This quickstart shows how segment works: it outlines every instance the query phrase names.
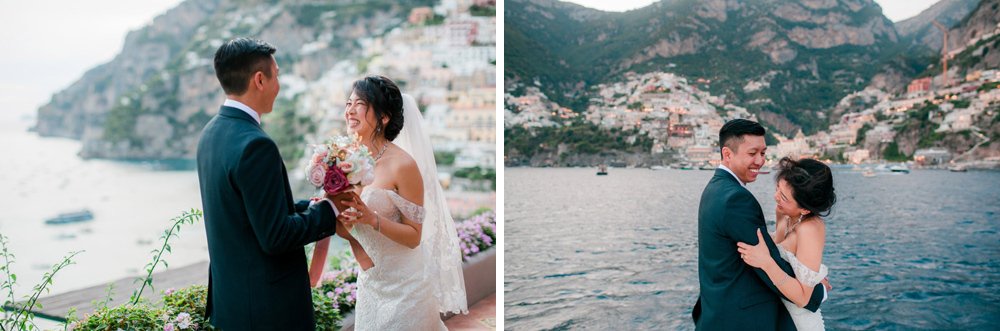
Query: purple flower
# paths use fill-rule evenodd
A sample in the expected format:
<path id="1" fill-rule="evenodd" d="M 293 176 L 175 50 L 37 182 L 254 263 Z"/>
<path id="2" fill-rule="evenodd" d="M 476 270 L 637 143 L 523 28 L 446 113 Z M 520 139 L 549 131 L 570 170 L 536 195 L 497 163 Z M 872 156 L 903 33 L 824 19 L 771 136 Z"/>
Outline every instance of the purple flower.
<path id="1" fill-rule="evenodd" d="M 164 327 L 163 331 L 174 331 L 174 325 L 171 323 L 167 323 Z"/>

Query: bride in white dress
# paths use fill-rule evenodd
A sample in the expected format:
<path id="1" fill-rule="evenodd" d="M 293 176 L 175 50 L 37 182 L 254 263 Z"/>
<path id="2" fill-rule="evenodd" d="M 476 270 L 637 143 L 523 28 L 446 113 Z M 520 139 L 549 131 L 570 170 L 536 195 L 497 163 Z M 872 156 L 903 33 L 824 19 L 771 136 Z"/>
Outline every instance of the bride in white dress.
<path id="1" fill-rule="evenodd" d="M 355 330 L 446 330 L 439 313 L 468 313 L 456 231 L 439 183 L 429 138 L 421 128 L 421 116 L 413 97 L 402 95 L 394 82 L 384 76 L 369 76 L 354 83 L 345 114 L 348 130 L 358 134 L 375 159 L 375 181 L 363 189 L 359 198 L 344 203 L 353 209 L 339 215 L 338 235 L 348 239 L 362 269 L 359 276 L 357 304 L 355 310 Z"/>
<path id="2" fill-rule="evenodd" d="M 828 275 L 828 267 L 822 264 L 822 255 L 825 243 L 825 224 L 821 216 L 826 217 L 836 201 L 831 169 L 823 163 L 812 159 L 792 160 L 786 157 L 779 162 L 779 171 L 776 176 L 777 185 L 775 195 L 777 224 L 773 239 L 782 258 L 792 266 L 795 276 L 794 280 L 780 269 L 770 255 L 758 229 L 758 245 L 749 245 L 745 243 L 738 243 L 738 249 L 744 261 L 750 266 L 763 269 L 770 279 L 788 300 L 782 300 L 788 310 L 797 330 L 825 330 L 821 309 L 812 312 L 803 308 L 811 297 L 814 286 L 822 282 Z"/>

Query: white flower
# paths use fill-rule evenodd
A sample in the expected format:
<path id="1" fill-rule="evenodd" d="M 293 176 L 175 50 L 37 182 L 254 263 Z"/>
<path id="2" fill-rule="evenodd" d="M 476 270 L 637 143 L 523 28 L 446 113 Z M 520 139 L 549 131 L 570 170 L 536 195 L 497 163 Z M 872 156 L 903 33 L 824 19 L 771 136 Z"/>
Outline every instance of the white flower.
<path id="1" fill-rule="evenodd" d="M 361 181 L 361 185 L 366 186 L 371 185 L 373 182 L 375 178 L 374 173 L 374 171 L 368 170 L 369 171 L 365 171 L 365 173 Z"/>
<path id="2" fill-rule="evenodd" d="M 176 319 L 177 323 L 177 327 L 181 329 L 187 329 L 190 325 L 191 327 L 191 318 L 190 314 L 186 313 L 179 313 Z"/>

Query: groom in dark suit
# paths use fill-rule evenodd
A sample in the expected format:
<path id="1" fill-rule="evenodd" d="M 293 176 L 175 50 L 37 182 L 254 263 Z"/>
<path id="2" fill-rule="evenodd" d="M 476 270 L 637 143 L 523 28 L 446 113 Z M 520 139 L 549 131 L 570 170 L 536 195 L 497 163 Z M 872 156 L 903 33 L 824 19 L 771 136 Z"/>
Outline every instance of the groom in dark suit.
<path id="1" fill-rule="evenodd" d="M 796 330 L 787 310 L 779 299 L 784 297 L 764 272 L 743 262 L 737 250 L 737 242 L 757 244 L 757 228 L 767 233 L 761 206 L 744 185 L 756 180 L 758 170 L 764 165 L 766 146 L 764 140 L 765 130 L 759 123 L 743 119 L 737 119 L 726 123 L 720 131 L 719 136 L 722 153 L 722 163 L 704 190 L 700 201 L 698 221 L 698 255 L 700 295 L 692 313 L 697 330 Z M 764 235 L 764 240 L 773 258 L 790 277 L 795 277 L 791 266 L 781 258 L 770 236 Z M 824 285 L 818 283 L 806 308 L 811 311 L 816 311 L 825 296 Z"/>
<path id="2" fill-rule="evenodd" d="M 262 41 L 239 38 L 225 43 L 216 52 L 214 62 L 216 74 L 227 97 L 219 112 L 205 127 L 198 145 L 197 161 L 210 260 L 208 288 L 207 314 L 213 326 L 226 330 L 313 330 L 315 326 L 312 301 L 303 245 L 334 234 L 336 215 L 333 203 L 328 199 L 310 205 L 306 200 L 294 205 L 284 165 L 276 145 L 260 127 L 260 116 L 270 112 L 279 90 L 278 76 L 279 70 L 273 56 L 275 48 Z"/>

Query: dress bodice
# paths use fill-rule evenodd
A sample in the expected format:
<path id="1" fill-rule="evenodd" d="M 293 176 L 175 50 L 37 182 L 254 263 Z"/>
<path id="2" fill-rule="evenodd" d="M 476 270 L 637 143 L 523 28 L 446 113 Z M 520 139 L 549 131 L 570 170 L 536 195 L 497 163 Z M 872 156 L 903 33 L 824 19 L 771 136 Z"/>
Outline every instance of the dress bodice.
<path id="1" fill-rule="evenodd" d="M 780 245 L 776 245 L 781 256 L 785 260 L 791 265 L 797 279 L 803 284 L 807 286 L 812 287 L 820 283 L 828 274 L 828 269 L 826 265 L 821 264 L 818 271 L 812 270 L 799 261 L 796 256 Z"/>
<path id="2" fill-rule="evenodd" d="M 372 260 L 374 266 L 360 272 L 358 281 L 359 287 L 355 319 L 356 330 L 445 330 L 444 325 L 438 313 L 438 305 L 434 296 L 433 287 L 425 271 L 425 259 L 420 247 L 411 248 L 396 242 L 381 233 L 374 227 L 364 224 L 358 224 L 352 228 L 351 233 L 358 241 Z M 368 187 L 361 193 L 361 198 L 370 209 L 382 217 L 381 227 L 385 227 L 385 221 L 401 223 L 402 217 L 421 224 L 424 218 L 424 208 L 402 197 L 393 190 L 373 187 Z"/>
<path id="3" fill-rule="evenodd" d="M 782 258 L 791 265 L 797 280 L 804 285 L 808 287 L 814 287 L 825 279 L 828 274 L 828 269 L 826 265 L 821 264 L 818 271 L 811 270 L 800 261 L 798 260 L 796 256 L 779 244 L 776 246 Z M 783 303 L 790 314 L 797 330 L 825 330 L 825 325 L 822 316 L 821 310 L 813 312 L 797 306 L 788 300 L 782 299 Z"/>

